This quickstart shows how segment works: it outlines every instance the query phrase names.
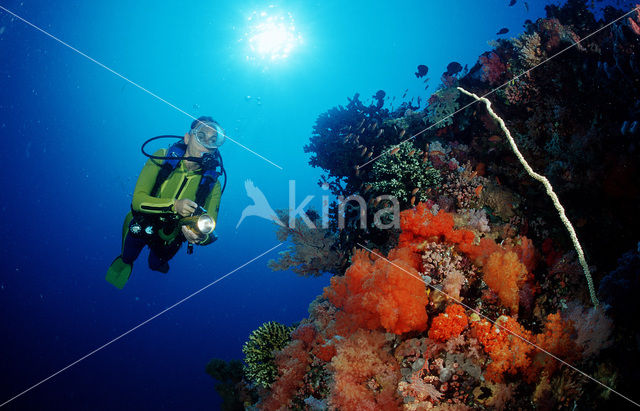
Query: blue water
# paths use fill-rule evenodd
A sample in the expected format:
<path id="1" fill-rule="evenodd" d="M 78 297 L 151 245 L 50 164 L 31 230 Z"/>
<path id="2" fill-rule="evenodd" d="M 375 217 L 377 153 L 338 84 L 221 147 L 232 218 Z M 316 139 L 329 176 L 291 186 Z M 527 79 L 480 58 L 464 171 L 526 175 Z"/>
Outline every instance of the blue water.
<path id="1" fill-rule="evenodd" d="M 229 141 L 221 148 L 229 178 L 221 205 L 217 230 L 220 240 L 188 256 L 183 248 L 171 262 L 171 270 L 166 276 L 146 268 L 146 250 L 137 260 L 131 280 L 120 292 L 103 280 L 108 266 L 119 253 L 122 220 L 129 208 L 136 177 L 145 161 L 139 147 L 147 138 L 161 134 L 185 134 L 191 118 L 0 9 L 0 163 L 3 167 L 1 207 L 0 336 L 1 404 L 278 244 L 271 222 L 250 216 L 236 229 L 242 208 L 250 204 L 243 185 L 249 178 L 265 193 L 274 208 L 288 207 L 288 180 L 296 180 L 298 204 L 306 195 L 315 195 L 310 205 L 320 208 L 319 171 L 311 168 L 303 150 L 318 115 L 359 93 L 366 104 L 379 88 L 398 101 L 408 88 L 407 98 L 421 96 L 423 101 L 434 91 L 448 63 L 454 60 L 471 67 L 503 26 L 514 36 L 521 32 L 523 20 L 543 17 L 543 1 L 530 0 L 528 13 L 522 1 L 509 8 L 506 0 L 423 1 L 386 2 L 333 1 L 277 2 L 277 10 L 290 12 L 304 41 L 284 62 L 272 63 L 247 60 L 246 17 L 256 10 L 266 9 L 270 2 L 218 2 L 92 1 L 1 1 L 1 5 L 193 116 L 211 115 L 223 125 L 229 136 L 282 168 L 277 167 Z M 15 399 L 5 409 L 217 409 L 219 402 L 212 379 L 203 371 L 210 358 L 242 358 L 241 346 L 251 331 L 270 319 L 291 325 L 307 315 L 307 306 L 329 281 L 329 277 L 303 279 L 290 272 L 272 272 L 265 264 L 285 247 L 280 247 Z M 430 90 L 413 74 L 418 64 L 429 65 Z"/>

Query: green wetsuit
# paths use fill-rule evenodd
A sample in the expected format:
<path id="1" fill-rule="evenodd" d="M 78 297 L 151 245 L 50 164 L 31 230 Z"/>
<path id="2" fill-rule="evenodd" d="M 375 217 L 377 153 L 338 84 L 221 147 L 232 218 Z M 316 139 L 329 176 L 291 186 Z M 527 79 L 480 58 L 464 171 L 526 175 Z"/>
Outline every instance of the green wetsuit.
<path id="1" fill-rule="evenodd" d="M 161 167 L 163 160 L 148 159 L 138 178 L 133 195 L 132 210 L 141 213 L 158 216 L 169 216 L 175 214 L 173 207 L 176 200 L 185 199 L 195 200 L 197 190 L 202 176 L 199 170 L 191 171 L 186 168 L 182 160 L 161 185 L 155 197 L 150 195 Z M 221 184 L 217 181 L 202 206 L 207 210 L 207 214 L 217 221 L 221 195 Z M 162 230 L 158 233 L 163 240 L 171 243 L 181 232 L 180 227 L 175 223 L 172 231 Z M 122 234 L 126 234 L 132 216 L 130 212 L 125 221 Z M 167 149 L 160 149 L 154 153 L 154 156 L 166 156 Z M 208 235 L 199 245 L 206 245 L 212 242 L 212 237 Z"/>

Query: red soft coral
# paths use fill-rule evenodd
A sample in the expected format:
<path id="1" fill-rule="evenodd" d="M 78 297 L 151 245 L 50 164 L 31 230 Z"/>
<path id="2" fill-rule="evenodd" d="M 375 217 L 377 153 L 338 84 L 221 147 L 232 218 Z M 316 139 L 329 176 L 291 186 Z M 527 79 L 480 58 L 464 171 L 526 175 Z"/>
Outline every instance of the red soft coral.
<path id="1" fill-rule="evenodd" d="M 344 276 L 331 278 L 331 285 L 324 290 L 324 297 L 341 310 L 337 315 L 335 328 L 343 335 L 348 335 L 358 328 L 373 329 L 384 327 L 387 331 L 400 334 L 410 331 L 424 331 L 427 326 L 426 306 L 428 302 L 425 285 L 414 267 L 415 261 L 406 261 L 398 257 L 412 254 L 397 250 L 389 255 L 391 263 L 383 259 L 375 259 L 373 255 L 363 250 L 357 250 L 354 255 L 352 264 L 347 270 Z"/>
<path id="2" fill-rule="evenodd" d="M 399 367 L 394 357 L 389 354 L 389 348 L 385 347 L 386 339 L 382 332 L 359 330 L 348 338 L 341 341 L 337 346 L 337 353 L 331 362 L 331 366 L 334 372 L 329 401 L 330 405 L 336 409 L 347 410 L 401 410 L 400 402 L 396 394 L 396 389 L 400 376 Z"/>
<path id="3" fill-rule="evenodd" d="M 429 338 L 437 342 L 444 342 L 451 338 L 459 335 L 466 328 L 468 321 L 464 308 L 460 305 L 456 304 L 452 304 L 447 307 L 444 313 L 439 315 L 433 319 L 431 327 L 428 334 Z"/>

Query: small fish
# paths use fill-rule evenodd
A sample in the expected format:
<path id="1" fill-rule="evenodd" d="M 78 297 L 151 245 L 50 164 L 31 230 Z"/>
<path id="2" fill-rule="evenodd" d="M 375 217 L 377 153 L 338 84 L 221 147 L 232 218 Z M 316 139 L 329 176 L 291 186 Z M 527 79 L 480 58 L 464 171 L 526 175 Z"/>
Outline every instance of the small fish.
<path id="1" fill-rule="evenodd" d="M 365 120 L 364 117 L 356 128 L 358 128 L 362 127 L 362 126 L 364 123 Z"/>
<path id="2" fill-rule="evenodd" d="M 372 184 L 367 184 L 367 185 L 364 190 L 364 194 L 365 193 L 371 189 L 372 188 Z"/>
<path id="3" fill-rule="evenodd" d="M 502 35 L 505 34 L 509 32 L 508 28 L 504 28 L 500 29 L 496 34 L 498 35 Z"/>
<path id="4" fill-rule="evenodd" d="M 380 137 L 383 134 L 384 130 L 385 129 L 379 129 L 378 134 L 377 132 L 376 138 Z"/>
<path id="5" fill-rule="evenodd" d="M 389 154 L 392 155 L 394 155 L 399 151 L 400 147 L 396 147 L 392 149 Z"/>
<path id="6" fill-rule="evenodd" d="M 526 11 L 529 12 L 529 6 L 528 2 L 525 1 L 524 4 Z"/>
<path id="7" fill-rule="evenodd" d="M 509 7 L 510 5 L 510 7 L 515 5 L 517 1 L 518 0 L 510 0 Z"/>
<path id="8" fill-rule="evenodd" d="M 399 134 L 399 137 L 402 138 L 405 134 L 406 130 L 404 129 L 402 129 Z"/>
<path id="9" fill-rule="evenodd" d="M 361 152 L 360 155 L 360 156 L 364 156 L 367 151 L 367 147 L 364 147 Z"/>
<path id="10" fill-rule="evenodd" d="M 365 130 L 365 127 L 363 127 L 360 131 L 359 135 L 360 134 L 363 134 Z"/>
<path id="11" fill-rule="evenodd" d="M 372 158 L 370 157 L 374 154 L 373 153 L 371 150 L 367 155 L 367 159 Z"/>
<path id="12" fill-rule="evenodd" d="M 428 157 L 426 154 L 423 158 L 422 163 L 426 163 L 428 161 Z"/>
<path id="13" fill-rule="evenodd" d="M 428 153 L 432 156 L 446 156 L 444 155 L 446 154 L 441 151 L 435 150 Z"/>
<path id="14" fill-rule="evenodd" d="M 450 76 L 457 74 L 461 71 L 462 71 L 462 67 L 460 63 L 454 61 L 448 64 L 446 74 Z"/>
<path id="15" fill-rule="evenodd" d="M 418 65 L 417 70 L 418 70 L 415 74 L 417 78 L 420 78 L 426 76 L 428 72 L 428 67 L 425 65 Z"/>
<path id="16" fill-rule="evenodd" d="M 360 167 L 361 166 L 357 165 L 354 167 L 355 171 L 355 175 L 358 176 L 359 176 L 360 168 Z"/>
<path id="17" fill-rule="evenodd" d="M 413 189 L 411 193 L 412 197 L 413 196 L 419 191 L 419 188 L 417 187 Z"/>
<path id="18" fill-rule="evenodd" d="M 415 204 L 416 198 L 415 196 L 412 196 L 410 202 L 411 205 L 413 206 Z"/>
<path id="19" fill-rule="evenodd" d="M 373 205 L 376 206 L 380 203 L 381 199 L 380 195 L 379 197 L 376 197 L 374 201 Z"/>
<path id="20" fill-rule="evenodd" d="M 487 139 L 491 142 L 498 142 L 502 140 L 503 139 L 499 136 L 497 135 L 493 135 Z"/>
<path id="21" fill-rule="evenodd" d="M 415 154 L 416 150 L 415 149 L 411 151 L 410 151 L 408 155 L 411 156 L 413 156 Z"/>

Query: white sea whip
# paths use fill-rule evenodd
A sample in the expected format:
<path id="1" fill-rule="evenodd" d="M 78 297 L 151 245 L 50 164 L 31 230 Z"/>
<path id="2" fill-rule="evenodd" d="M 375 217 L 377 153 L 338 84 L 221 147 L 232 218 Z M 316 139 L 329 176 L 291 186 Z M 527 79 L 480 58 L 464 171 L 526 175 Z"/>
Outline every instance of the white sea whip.
<path id="1" fill-rule="evenodd" d="M 578 256 L 579 263 L 582 267 L 587 283 L 592 303 L 595 307 L 599 306 L 589 268 L 582 249 L 573 226 L 567 217 L 565 211 L 553 189 L 552 185 L 546 177 L 535 172 L 521 154 L 513 138 L 504 121 L 492 110 L 490 101 L 484 97 L 480 97 L 473 93 L 467 91 L 461 87 L 457 87 L 458 90 L 465 94 L 485 103 L 489 114 L 499 123 L 501 128 L 507 137 L 513 151 L 522 165 L 530 176 L 544 185 L 547 193 L 553 202 L 563 223 L 568 231 Z"/>

